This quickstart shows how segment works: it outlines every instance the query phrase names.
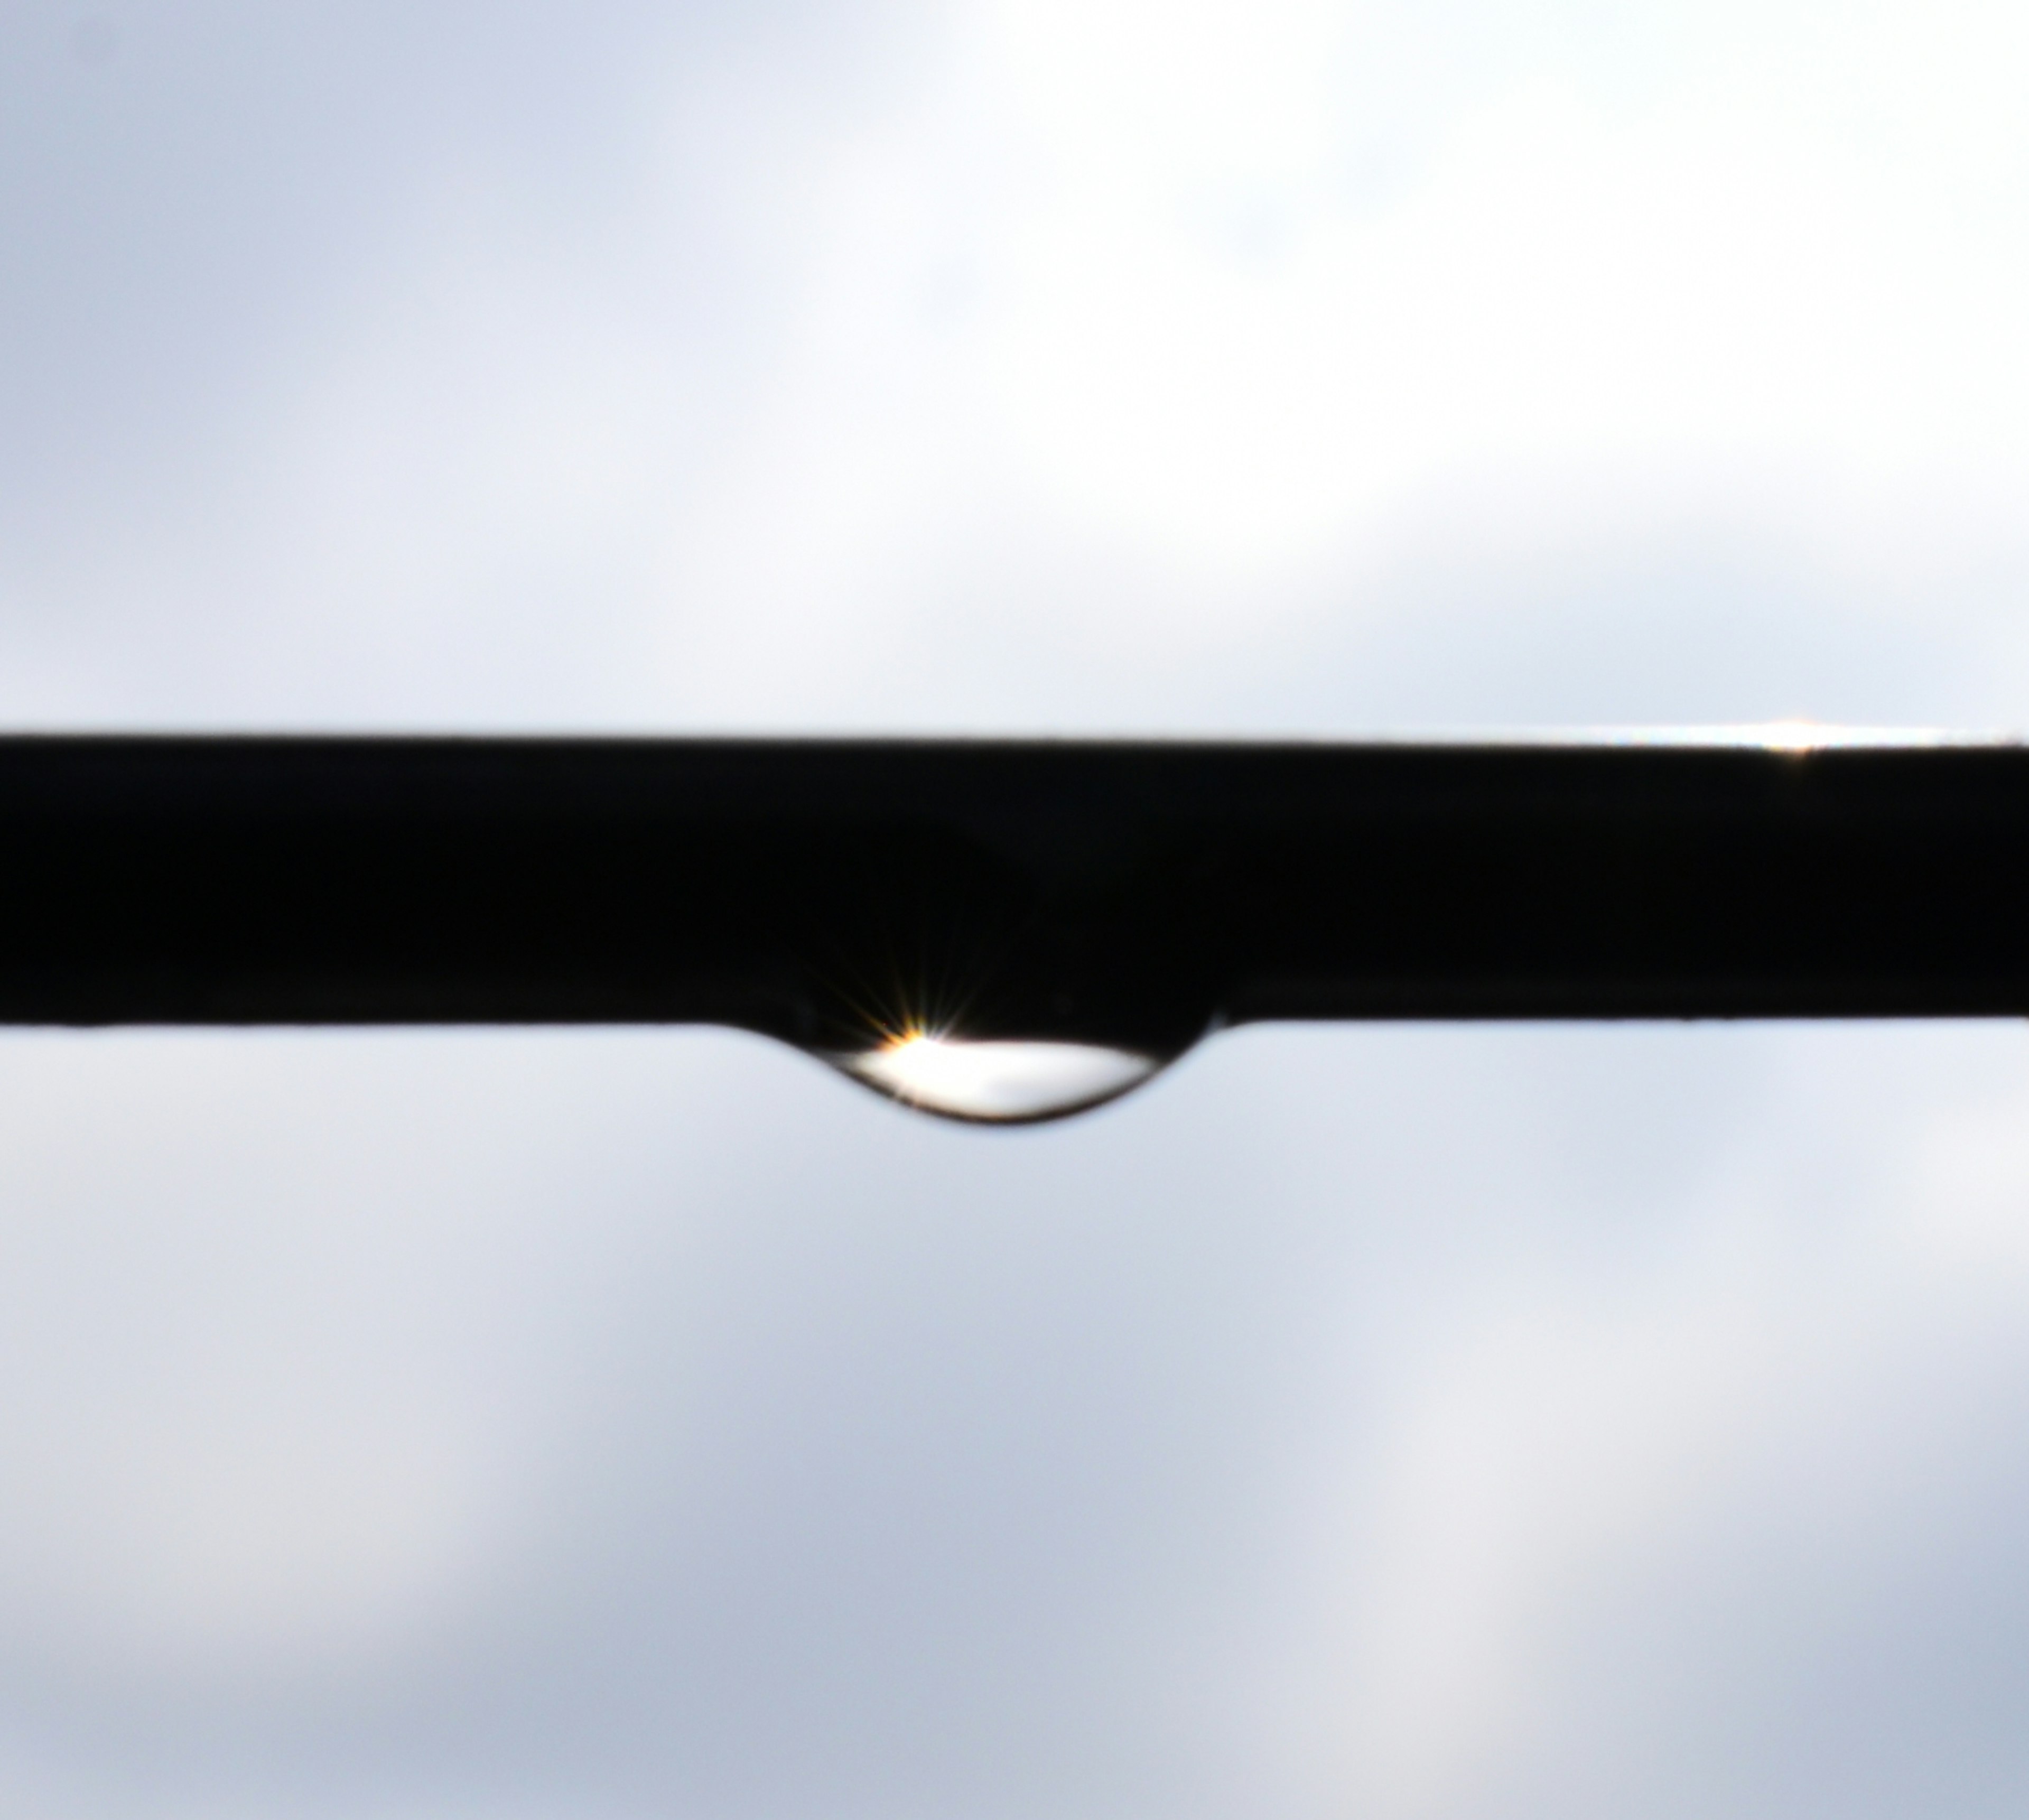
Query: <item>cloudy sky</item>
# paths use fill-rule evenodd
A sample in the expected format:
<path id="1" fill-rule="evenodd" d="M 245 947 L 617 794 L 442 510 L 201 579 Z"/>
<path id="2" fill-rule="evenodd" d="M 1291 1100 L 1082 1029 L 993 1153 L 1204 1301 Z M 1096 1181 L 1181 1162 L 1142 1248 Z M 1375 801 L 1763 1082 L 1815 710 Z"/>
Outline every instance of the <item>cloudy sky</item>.
<path id="1" fill-rule="evenodd" d="M 937 1127 L 753 1038 L 710 1032 L 13 1035 L 0 1053 L 0 1807 L 32 1820 L 1239 1820 L 2015 1815 L 2029 1788 L 2029 1038 L 1997 1027 L 1245 1031 L 1089 1120 L 1014 1134 Z M 1319 734 L 1779 718 L 2016 730 L 2029 720 L 2029 27 L 1992 4 L 955 1 L 951 5 L 9 3 L 0 12 L 0 719 L 13 727 Z"/>

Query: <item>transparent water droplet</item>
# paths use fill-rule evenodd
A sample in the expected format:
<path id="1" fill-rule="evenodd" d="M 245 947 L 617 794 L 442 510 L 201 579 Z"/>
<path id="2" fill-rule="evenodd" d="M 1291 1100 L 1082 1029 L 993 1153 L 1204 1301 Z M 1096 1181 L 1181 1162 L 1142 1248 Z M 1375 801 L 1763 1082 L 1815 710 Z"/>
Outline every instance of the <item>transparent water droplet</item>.
<path id="1" fill-rule="evenodd" d="M 853 1079 L 907 1106 L 959 1120 L 1005 1124 L 1031 1123 L 1067 1116 L 1111 1101 L 1146 1081 L 1165 1064 L 1166 1057 L 1093 1044 L 1033 1039 L 974 1039 L 913 1031 L 862 1051 L 829 1053 L 825 1058 Z"/>

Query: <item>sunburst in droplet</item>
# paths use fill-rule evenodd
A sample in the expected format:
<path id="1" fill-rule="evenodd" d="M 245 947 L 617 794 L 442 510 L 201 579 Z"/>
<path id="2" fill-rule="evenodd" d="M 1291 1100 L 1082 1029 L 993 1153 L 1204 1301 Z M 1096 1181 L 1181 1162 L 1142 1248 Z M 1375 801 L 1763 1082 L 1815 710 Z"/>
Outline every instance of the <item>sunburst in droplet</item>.
<path id="1" fill-rule="evenodd" d="M 920 1028 L 909 1028 L 864 1051 L 833 1052 L 825 1057 L 848 1075 L 905 1105 L 957 1120 L 1005 1124 L 1036 1122 L 1082 1111 L 1113 1099 L 1146 1081 L 1163 1066 L 1162 1059 L 1133 1051 L 1079 1042 L 1023 1039 L 974 1039 Z"/>

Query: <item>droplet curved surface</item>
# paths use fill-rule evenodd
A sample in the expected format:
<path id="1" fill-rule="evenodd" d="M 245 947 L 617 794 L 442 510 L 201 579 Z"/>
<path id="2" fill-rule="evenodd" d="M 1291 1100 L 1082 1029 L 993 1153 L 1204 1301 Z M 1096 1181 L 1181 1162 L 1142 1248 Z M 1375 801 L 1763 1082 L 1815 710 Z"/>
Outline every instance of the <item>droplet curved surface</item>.
<path id="1" fill-rule="evenodd" d="M 1029 1039 L 974 1039 L 918 1031 L 903 1034 L 862 1051 L 829 1053 L 825 1058 L 850 1077 L 902 1105 L 940 1116 L 974 1123 L 1025 1124 L 1063 1117 L 1105 1104 L 1146 1082 L 1164 1065 L 1167 1058 L 1099 1045 Z"/>

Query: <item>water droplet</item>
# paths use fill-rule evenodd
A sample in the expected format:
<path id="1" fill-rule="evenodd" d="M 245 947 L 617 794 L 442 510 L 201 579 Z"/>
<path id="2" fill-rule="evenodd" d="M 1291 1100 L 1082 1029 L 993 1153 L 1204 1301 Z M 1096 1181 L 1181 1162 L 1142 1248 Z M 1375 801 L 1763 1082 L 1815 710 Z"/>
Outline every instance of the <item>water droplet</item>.
<path id="1" fill-rule="evenodd" d="M 1164 1065 L 1165 1057 L 1093 1044 L 1031 1039 L 975 1039 L 914 1030 L 862 1051 L 829 1053 L 825 1058 L 851 1077 L 909 1107 L 961 1120 L 1006 1124 L 1038 1122 L 1085 1110 L 1118 1097 L 1149 1079 Z"/>

